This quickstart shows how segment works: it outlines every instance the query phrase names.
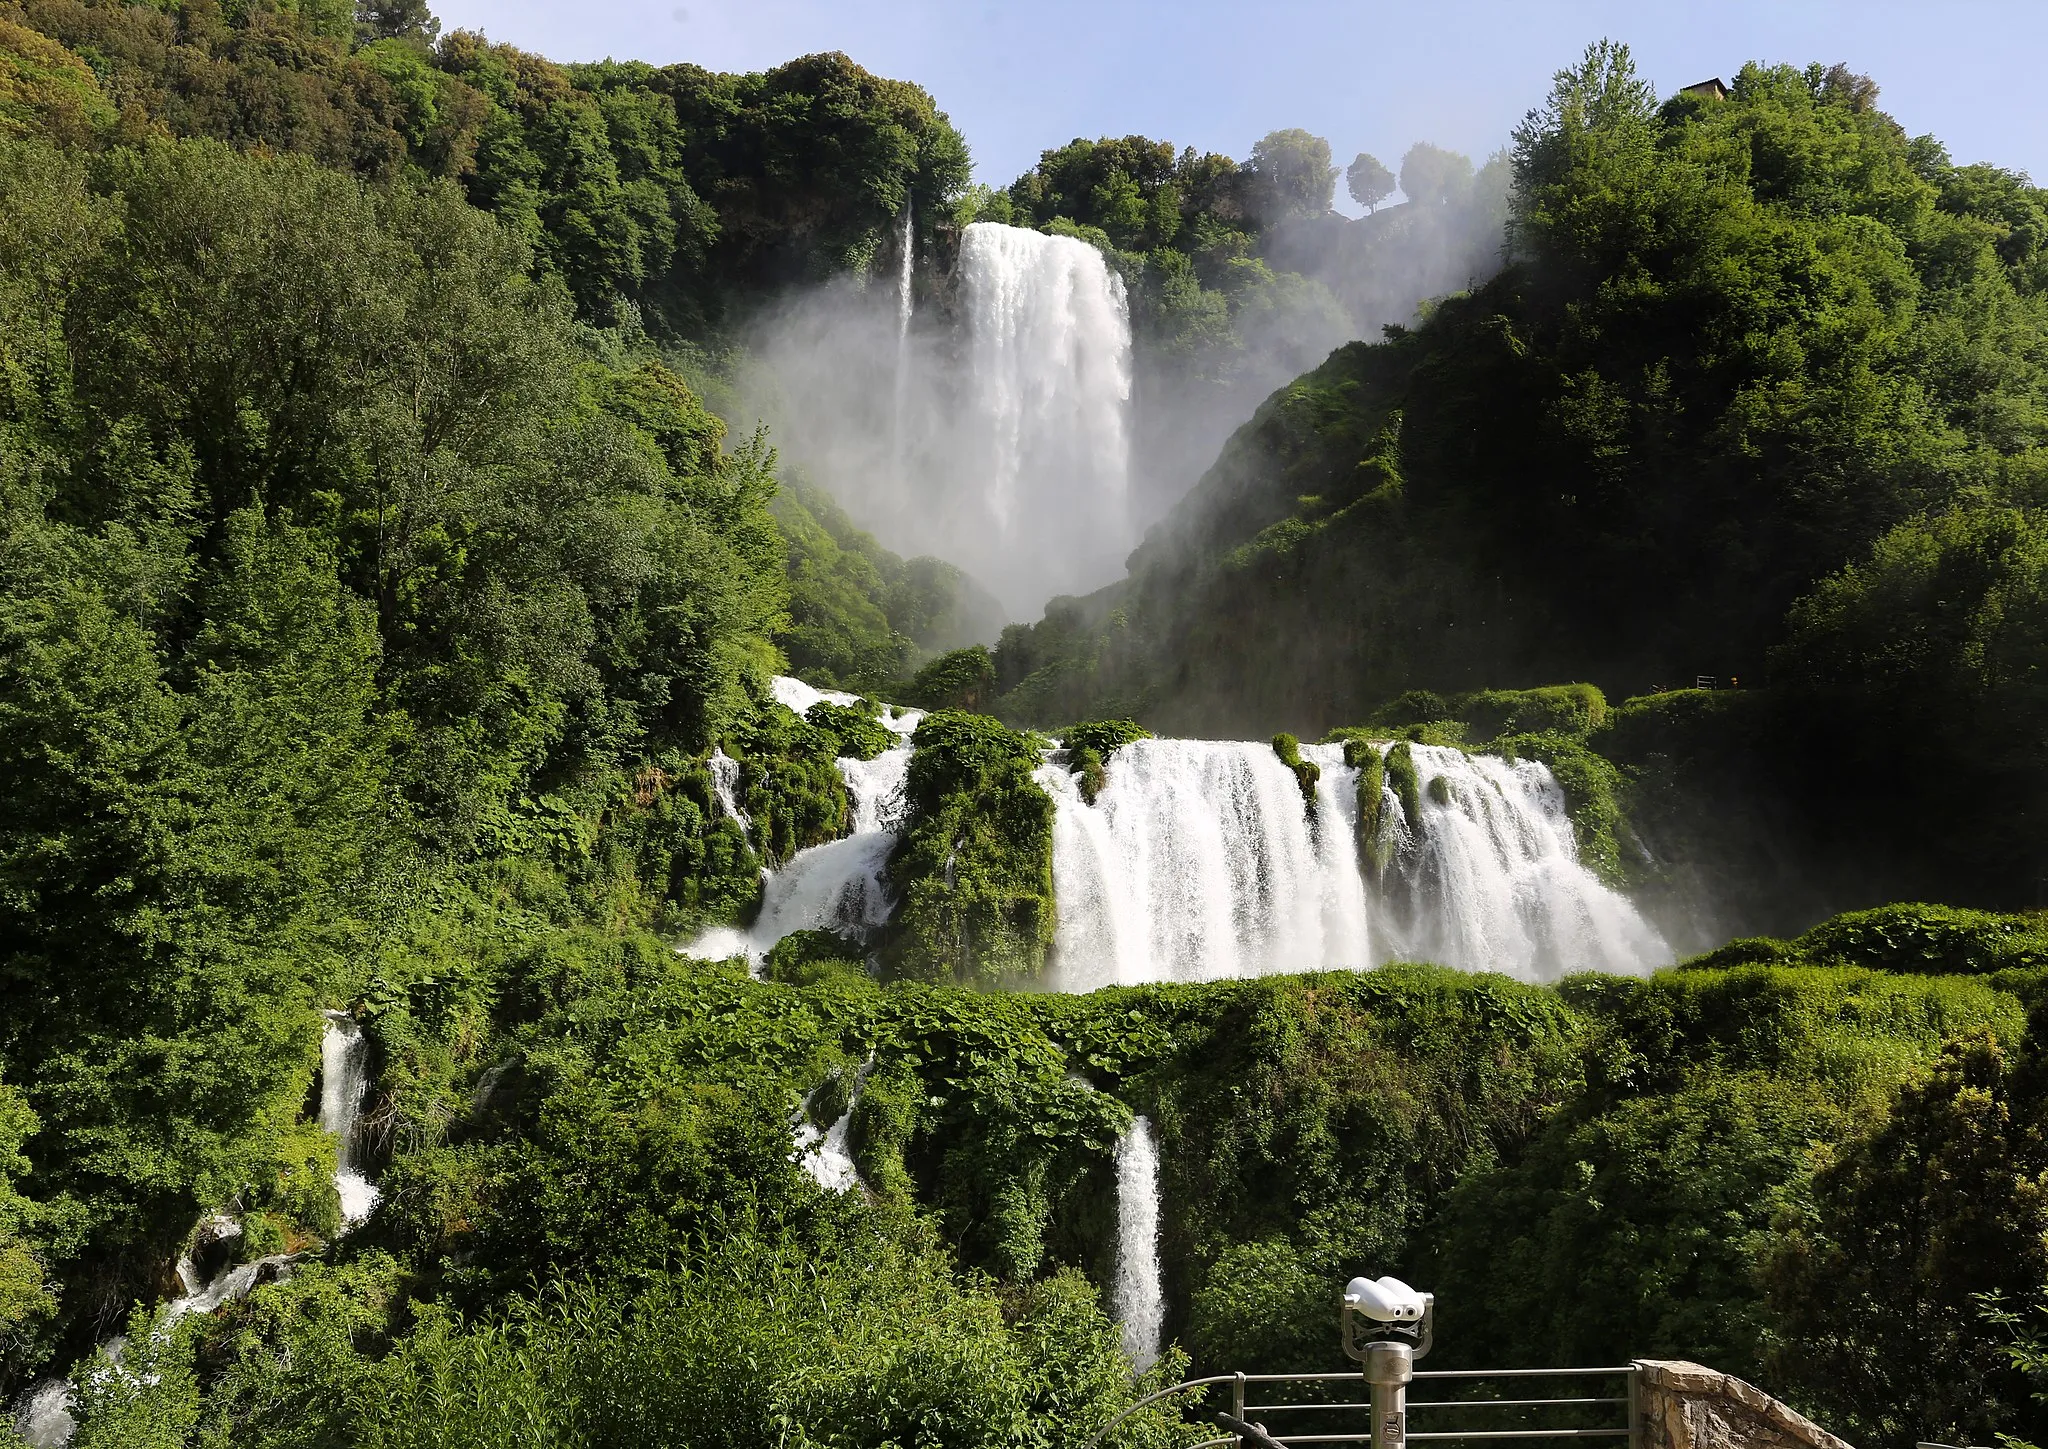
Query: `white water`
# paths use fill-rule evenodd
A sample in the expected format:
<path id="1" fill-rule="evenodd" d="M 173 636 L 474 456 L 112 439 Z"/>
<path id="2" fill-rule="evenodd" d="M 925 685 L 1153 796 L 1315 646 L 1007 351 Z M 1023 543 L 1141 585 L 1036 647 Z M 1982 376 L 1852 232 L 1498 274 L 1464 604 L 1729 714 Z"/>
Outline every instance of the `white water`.
<path id="1" fill-rule="evenodd" d="M 1568 970 L 1640 971 L 1669 960 L 1668 947 L 1632 906 L 1579 863 L 1563 795 L 1545 765 L 1411 745 L 1424 792 L 1418 820 L 1406 819 L 1390 785 L 1381 806 L 1395 854 L 1385 879 L 1368 889 L 1355 844 L 1357 775 L 1336 746 L 1304 746 L 1301 754 L 1321 767 L 1314 812 L 1306 809 L 1293 775 L 1264 743 L 1145 739 L 1116 750 L 1095 805 L 1087 805 L 1066 769 L 1048 764 L 1038 777 L 1055 799 L 1054 874 L 1059 917 L 1054 946 L 1055 981 L 1065 991 L 1161 980 L 1200 980 L 1426 959 L 1465 969 L 1501 971 L 1528 980 L 1553 980 Z M 1427 785 L 1437 775 L 1448 781 L 1449 801 L 1433 800 Z"/>
<path id="2" fill-rule="evenodd" d="M 848 1149 L 850 1124 L 874 1061 L 872 1054 L 857 1071 L 845 1108 L 837 1119 L 822 1133 L 809 1121 L 809 1099 L 793 1118 L 792 1128 L 800 1163 L 817 1184 L 827 1191 L 842 1192 L 864 1185 Z"/>
<path id="3" fill-rule="evenodd" d="M 763 905 L 752 927 L 715 927 L 683 948 L 684 954 L 711 961 L 743 956 L 756 965 L 781 938 L 797 930 L 826 929 L 862 939 L 887 925 L 895 903 L 886 870 L 903 804 L 903 787 L 911 752 L 906 743 L 880 753 L 869 762 L 842 757 L 837 763 L 852 800 L 852 834 L 799 852 L 779 870 L 765 873 Z"/>
<path id="4" fill-rule="evenodd" d="M 1037 774 L 1055 800 L 1054 873 L 1058 918 L 1054 949 L 1055 979 L 1062 990 L 1087 991 L 1104 985 L 1227 977 L 1370 965 L 1367 901 L 1355 846 L 1353 780 L 1336 746 L 1306 746 L 1302 754 L 1324 768 L 1312 819 L 1294 776 L 1266 744 L 1185 740 L 1145 740 L 1122 746 L 1109 760 L 1108 784 L 1092 807 L 1083 802 L 1076 781 L 1056 763 Z"/>
<path id="5" fill-rule="evenodd" d="M 967 547 L 948 555 L 989 586 L 1015 617 L 1034 617 L 1050 594 L 1085 592 L 1117 577 L 1133 538 L 1128 497 L 1129 449 L 1126 415 L 1131 394 L 1131 339 L 1125 288 L 1095 247 L 1075 239 L 991 223 L 973 223 L 963 232 L 956 271 L 968 338 L 968 396 L 959 420 L 968 433 L 954 495 L 970 512 L 951 530 Z"/>
<path id="6" fill-rule="evenodd" d="M 715 798 L 721 810 L 744 830 L 751 828 L 750 816 L 738 804 L 737 795 L 740 767 L 738 762 L 718 748 L 714 748 L 708 762 Z"/>
<path id="7" fill-rule="evenodd" d="M 76 1422 L 72 1412 L 75 1400 L 74 1385 L 67 1379 L 49 1379 L 35 1385 L 22 1396 L 15 1411 L 13 1422 L 15 1431 L 33 1449 L 59 1449 L 69 1441 L 76 1429 Z"/>
<path id="8" fill-rule="evenodd" d="M 1138 1115 L 1118 1146 L 1115 1159 L 1116 1187 L 1117 1251 L 1111 1298 L 1113 1311 L 1122 1326 L 1123 1347 L 1139 1371 L 1150 1369 L 1160 1355 L 1164 1302 L 1159 1255 L 1159 1157 L 1147 1117 Z"/>
<path id="9" fill-rule="evenodd" d="M 1671 952 L 1661 937 L 1624 897 L 1607 888 L 1579 860 L 1563 793 L 1546 765 L 1414 744 L 1411 749 L 1422 790 L 1419 822 L 1404 819 L 1397 804 L 1382 804 L 1396 818 L 1397 860 L 1383 891 L 1389 957 L 1433 960 L 1469 969 L 1499 970 L 1529 980 L 1550 981 L 1569 971 L 1638 972 L 1669 961 Z M 1450 799 L 1440 803 L 1429 787 L 1436 776 L 1448 782 Z"/>
<path id="10" fill-rule="evenodd" d="M 892 435 L 893 463 L 896 477 L 901 480 L 906 472 L 909 398 L 911 380 L 910 329 L 914 314 L 914 211 L 907 200 L 903 210 L 897 289 L 897 348 L 895 364 Z"/>
<path id="11" fill-rule="evenodd" d="M 367 1217 L 379 1198 L 378 1189 L 368 1181 L 357 1164 L 357 1126 L 369 1085 L 367 1076 L 369 1043 L 353 1020 L 344 1012 L 326 1011 L 327 1024 L 322 1043 L 322 1076 L 320 1126 L 338 1138 L 335 1184 L 340 1197 L 344 1231 Z"/>

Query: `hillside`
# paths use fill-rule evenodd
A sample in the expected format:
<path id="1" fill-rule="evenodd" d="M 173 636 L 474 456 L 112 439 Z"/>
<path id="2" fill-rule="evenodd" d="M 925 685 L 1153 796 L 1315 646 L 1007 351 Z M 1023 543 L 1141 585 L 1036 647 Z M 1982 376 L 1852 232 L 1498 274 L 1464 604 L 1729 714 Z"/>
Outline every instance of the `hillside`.
<path id="1" fill-rule="evenodd" d="M 620 62 L 568 67 L 438 25 L 418 3 L 0 0 L 0 1344 L 1 1446 L 903 1445 L 1078 1449 L 1138 1400 L 1193 1373 L 1340 1367 L 1334 1295 L 1351 1273 L 1400 1274 L 1440 1295 L 1439 1367 L 1549 1367 L 1690 1356 L 1751 1379 L 1872 1449 L 2048 1434 L 2044 979 L 2038 469 L 2048 204 L 2026 180 L 1905 137 L 1845 70 L 1748 67 L 1728 99 L 1653 101 L 1618 46 L 1595 46 L 1494 164 L 1411 150 L 1404 205 L 1338 221 L 1327 143 L 1278 130 L 1243 163 L 1138 137 L 1070 143 L 1002 192 L 969 187 L 966 144 L 923 89 L 821 54 L 750 76 Z M 765 308 L 890 277 L 947 327 L 948 247 L 977 223 L 1081 257 L 1127 312 L 1135 440 L 1273 392 L 1107 590 L 1016 626 L 952 563 L 901 555 L 860 524 L 848 486 L 728 419 Z M 1218 1399 L 1182 1393 L 1125 1420 L 1104 1449 L 1177 1449 L 1211 1433 Z M 1369 343 L 1354 323 L 1468 281 Z M 1171 491 L 1170 449 L 1127 476 Z"/>

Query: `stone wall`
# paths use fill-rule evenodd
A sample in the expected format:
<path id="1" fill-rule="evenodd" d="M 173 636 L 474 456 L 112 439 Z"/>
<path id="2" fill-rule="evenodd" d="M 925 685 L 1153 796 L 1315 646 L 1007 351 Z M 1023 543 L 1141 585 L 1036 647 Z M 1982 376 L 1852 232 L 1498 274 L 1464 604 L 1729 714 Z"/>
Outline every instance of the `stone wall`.
<path id="1" fill-rule="evenodd" d="M 1643 1449 L 1852 1449 L 1848 1444 L 1746 1382 L 1690 1362 L 1637 1360 L 1641 1412 L 1645 1431 Z"/>

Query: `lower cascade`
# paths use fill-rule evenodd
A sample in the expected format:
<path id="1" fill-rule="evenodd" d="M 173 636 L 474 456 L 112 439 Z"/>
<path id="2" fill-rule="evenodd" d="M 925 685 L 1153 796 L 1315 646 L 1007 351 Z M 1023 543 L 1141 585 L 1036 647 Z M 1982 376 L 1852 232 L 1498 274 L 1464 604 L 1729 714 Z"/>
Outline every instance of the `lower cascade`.
<path id="1" fill-rule="evenodd" d="M 1567 800 L 1547 765 L 1440 746 L 1407 745 L 1422 788 L 1412 817 L 1390 778 L 1382 785 L 1375 867 L 1361 857 L 1357 771 L 1335 744 L 1300 746 L 1301 759 L 1319 770 L 1311 799 L 1268 743 L 1146 738 L 1116 748 L 1092 803 L 1058 751 L 1034 775 L 1054 802 L 1053 879 L 1057 918 L 1048 985 L 1069 992 L 1164 981 L 1200 981 L 1421 960 L 1546 982 L 1576 969 L 1634 974 L 1670 961 L 1669 946 L 1632 904 L 1580 862 Z M 760 960 L 786 934 L 814 928 L 868 941 L 888 926 L 896 902 L 887 867 L 901 826 L 917 711 L 882 711 L 878 717 L 904 741 L 870 759 L 837 762 L 853 805 L 850 835 L 800 852 L 763 879 L 763 904 L 752 926 L 712 928 L 683 950 L 694 957 Z M 820 700 L 850 706 L 856 698 L 779 677 L 775 698 L 800 713 Z M 718 755 L 721 807 L 746 824 L 732 795 L 738 764 Z"/>
<path id="2" fill-rule="evenodd" d="M 1138 1115 L 1116 1150 L 1116 1261 L 1110 1305 L 1122 1328 L 1123 1347 L 1139 1371 L 1147 1370 L 1159 1359 L 1164 1315 L 1164 1299 L 1159 1252 L 1159 1155 L 1148 1118 Z"/>
<path id="3" fill-rule="evenodd" d="M 1564 794 L 1544 764 L 1410 745 L 1419 776 L 1431 783 L 1410 820 L 1391 783 L 1382 789 L 1381 830 L 1392 832 L 1390 864 L 1377 881 L 1360 868 L 1356 771 L 1335 745 L 1302 746 L 1301 757 L 1321 769 L 1310 808 L 1292 772 L 1264 743 L 1150 739 L 1124 745 L 1109 759 L 1104 787 L 1090 805 L 1067 770 L 1051 763 L 1038 776 L 1055 800 L 1054 879 L 1059 916 L 1053 956 L 1060 989 L 1363 967 L 1410 958 L 1546 981 L 1571 970 L 1641 971 L 1670 958 L 1663 940 L 1630 903 L 1579 862 Z"/>

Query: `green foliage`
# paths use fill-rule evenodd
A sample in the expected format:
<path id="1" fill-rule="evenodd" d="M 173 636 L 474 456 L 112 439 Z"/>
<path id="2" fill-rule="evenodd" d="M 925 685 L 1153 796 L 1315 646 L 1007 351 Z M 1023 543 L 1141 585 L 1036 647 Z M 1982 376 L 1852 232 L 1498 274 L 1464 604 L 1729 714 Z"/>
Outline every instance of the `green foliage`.
<path id="1" fill-rule="evenodd" d="M 925 664 L 901 691 L 905 702 L 923 708 L 936 710 L 977 711 L 992 700 L 996 676 L 990 651 L 982 645 L 973 645 L 943 654 Z"/>
<path id="2" fill-rule="evenodd" d="M 771 505 L 786 540 L 791 624 L 778 638 L 796 674 L 825 686 L 883 691 L 908 675 L 917 653 L 949 650 L 995 634 L 1000 625 L 1000 608 L 955 566 L 927 556 L 903 561 L 857 527 L 830 497 L 800 481 L 786 482 Z"/>
<path id="3" fill-rule="evenodd" d="M 867 982 L 868 978 L 866 950 L 829 931 L 804 929 L 786 936 L 767 953 L 762 965 L 762 979 L 797 986 Z"/>
<path id="4" fill-rule="evenodd" d="M 1643 981 L 1586 977 L 1566 984 L 1563 995 L 1589 1019 L 1585 1095 L 1546 1125 L 1523 1158 L 1460 1182 L 1417 1267 L 1440 1286 L 1439 1339 L 1461 1364 L 1607 1363 L 1617 1354 L 1692 1356 L 1782 1391 L 1789 1388 L 1765 1363 L 1779 1317 L 1763 1292 L 1762 1275 L 1783 1227 L 1809 1200 L 1813 1173 L 1830 1160 L 1826 1144 L 1852 1138 L 1884 1117 L 1893 1093 L 1939 1060 L 1944 1041 L 1987 1028 L 2005 1036 L 2021 1027 L 2016 1002 L 1976 982 L 1887 976 L 1858 971 L 1753 969 L 1666 974 Z"/>
<path id="5" fill-rule="evenodd" d="M 367 7 L 361 27 L 337 0 L 206 8 L 34 3 L 0 27 L 0 132 L 32 131 L 71 145 L 155 135 L 223 141 L 244 150 L 305 155 L 323 166 L 383 182 L 414 175 L 459 180 L 467 197 L 531 245 L 538 267 L 561 280 L 584 318 L 606 324 L 637 316 L 670 333 L 719 325 L 742 298 L 790 281 L 867 268 L 904 206 L 935 217 L 967 186 L 969 167 L 964 141 L 921 88 L 871 75 L 839 53 L 806 57 L 759 75 L 718 75 L 695 67 L 609 62 L 565 67 L 461 29 L 443 37 L 420 0 Z"/>
<path id="6" fill-rule="evenodd" d="M 1301 758 L 1298 738 L 1290 734 L 1282 733 L 1273 736 L 1272 745 L 1275 754 L 1294 776 L 1306 803 L 1313 809 L 1315 801 L 1315 789 L 1321 773 L 1319 765 Z"/>
<path id="7" fill-rule="evenodd" d="M 2044 1080 L 2035 1037 L 2015 1062 L 1989 1032 L 1950 1045 L 1930 1080 L 1907 1088 L 1890 1118 L 1817 1175 L 1813 1201 L 1786 1232 L 1769 1261 L 1767 1282 L 1781 1337 L 1770 1361 L 1774 1372 L 1843 1429 L 1870 1442 L 2012 1434 L 2037 1440 L 2048 1427 L 2048 1413 L 1982 1321 L 1982 1296 L 2027 1303 L 2048 1279 L 2042 1182 L 2048 1167 L 2040 1125 Z"/>
<path id="8" fill-rule="evenodd" d="M 907 818 L 889 870 L 902 900 L 883 957 L 892 975 L 911 979 L 991 986 L 1034 984 L 1043 971 L 1055 924 L 1052 878 L 1052 800 L 1032 777 L 1041 760 L 1036 737 L 1013 732 L 989 717 L 942 709 L 919 724 L 905 789 Z"/>
<path id="9" fill-rule="evenodd" d="M 830 739 L 828 747 L 835 756 L 869 760 L 897 743 L 896 734 L 878 721 L 875 704 L 864 700 L 848 706 L 837 705 L 828 700 L 821 700 L 807 711 L 804 718 L 811 727 Z"/>
<path id="10" fill-rule="evenodd" d="M 1331 737 L 1342 741 L 1346 765 L 1356 770 L 1357 846 L 1360 860 L 1375 881 L 1382 877 L 1392 858 L 1394 841 L 1392 822 L 1384 815 L 1384 799 L 1388 778 L 1387 758 L 1373 741 L 1358 733 L 1338 732 Z"/>
<path id="11" fill-rule="evenodd" d="M 1092 805 L 1106 783 L 1106 768 L 1109 760 L 1118 748 L 1135 740 L 1151 738 L 1150 732 L 1128 720 L 1108 720 L 1082 723 L 1068 727 L 1062 734 L 1061 745 L 1068 752 L 1070 769 L 1078 776 L 1082 797 Z"/>
<path id="12" fill-rule="evenodd" d="M 1899 973 L 1935 975 L 1991 975 L 2002 972 L 2029 973 L 2048 967 L 2048 940 L 2040 914 L 2004 914 L 1922 903 L 1901 903 L 1833 916 L 1790 941 L 1765 938 L 1736 939 L 1683 964 L 1688 969 L 1750 963 L 1771 963 L 1854 966 Z"/>

